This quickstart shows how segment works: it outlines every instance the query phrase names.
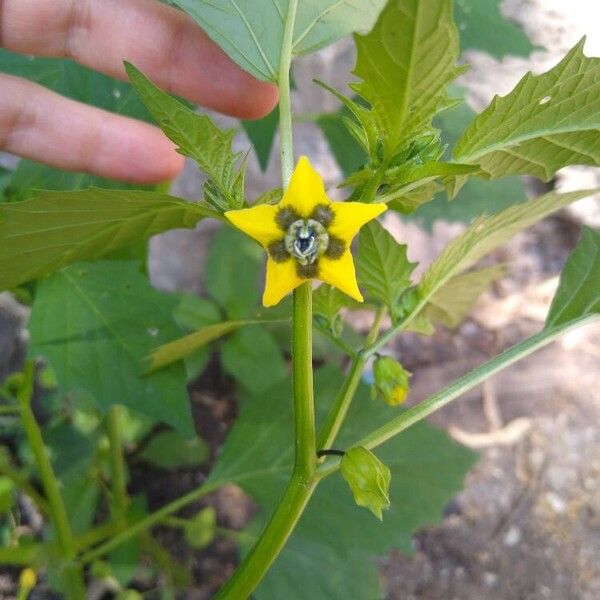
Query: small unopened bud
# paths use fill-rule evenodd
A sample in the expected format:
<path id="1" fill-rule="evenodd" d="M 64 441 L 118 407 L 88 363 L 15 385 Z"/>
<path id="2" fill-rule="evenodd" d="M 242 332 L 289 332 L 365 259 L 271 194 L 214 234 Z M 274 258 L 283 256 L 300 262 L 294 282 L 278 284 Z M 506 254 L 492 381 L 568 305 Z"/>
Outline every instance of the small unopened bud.
<path id="1" fill-rule="evenodd" d="M 374 385 L 372 389 L 374 397 L 379 393 L 386 403 L 391 406 L 397 406 L 403 404 L 410 390 L 410 385 L 409 380 L 412 374 L 403 368 L 401 364 L 394 359 L 388 356 L 381 356 L 376 359 L 373 365 Z"/>
<path id="2" fill-rule="evenodd" d="M 346 452 L 341 461 L 341 473 L 352 491 L 356 504 L 368 508 L 380 520 L 382 520 L 382 510 L 390 507 L 389 488 L 391 477 L 390 469 L 384 464 L 370 451 L 363 447 L 355 447 Z"/>
<path id="3" fill-rule="evenodd" d="M 37 577 L 35 571 L 30 568 L 26 568 L 21 571 L 19 579 L 20 594 L 26 596 L 35 586 L 37 581 Z"/>

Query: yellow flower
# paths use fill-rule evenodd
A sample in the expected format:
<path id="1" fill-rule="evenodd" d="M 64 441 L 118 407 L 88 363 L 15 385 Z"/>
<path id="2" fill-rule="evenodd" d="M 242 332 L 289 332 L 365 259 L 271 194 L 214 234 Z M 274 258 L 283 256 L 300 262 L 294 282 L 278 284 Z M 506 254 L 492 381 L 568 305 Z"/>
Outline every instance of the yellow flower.
<path id="1" fill-rule="evenodd" d="M 303 156 L 299 160 L 281 201 L 276 205 L 261 205 L 246 209 L 227 211 L 225 215 L 233 225 L 260 243 L 268 254 L 265 289 L 262 302 L 267 307 L 275 305 L 286 295 L 307 280 L 318 279 L 335 287 L 358 301 L 363 300 L 357 284 L 353 260 L 350 250 L 350 243 L 362 226 L 385 211 L 387 207 L 384 203 L 333 202 L 326 194 L 322 178 L 313 168 L 308 158 Z"/>

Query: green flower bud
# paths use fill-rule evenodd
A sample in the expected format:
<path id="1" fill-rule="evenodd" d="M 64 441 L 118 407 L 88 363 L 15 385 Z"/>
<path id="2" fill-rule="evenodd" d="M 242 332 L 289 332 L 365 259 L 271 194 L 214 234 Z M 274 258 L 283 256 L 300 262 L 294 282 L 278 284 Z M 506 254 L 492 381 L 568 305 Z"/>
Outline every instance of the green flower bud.
<path id="1" fill-rule="evenodd" d="M 377 394 L 381 395 L 386 403 L 391 406 L 397 406 L 403 404 L 410 390 L 409 380 L 412 374 L 404 369 L 401 364 L 394 359 L 388 356 L 381 356 L 376 359 L 373 365 L 374 383 L 372 390 L 374 398 Z"/>
<path id="2" fill-rule="evenodd" d="M 384 464 L 370 451 L 363 447 L 355 447 L 346 452 L 341 461 L 341 473 L 352 491 L 356 504 L 368 508 L 380 520 L 382 520 L 382 510 L 390 507 L 389 488 L 391 477 L 390 469 Z"/>
<path id="3" fill-rule="evenodd" d="M 190 546 L 196 549 L 201 549 L 209 545 L 214 540 L 216 533 L 216 510 L 212 507 L 206 507 L 198 512 L 187 524 L 185 528 L 185 537 Z"/>

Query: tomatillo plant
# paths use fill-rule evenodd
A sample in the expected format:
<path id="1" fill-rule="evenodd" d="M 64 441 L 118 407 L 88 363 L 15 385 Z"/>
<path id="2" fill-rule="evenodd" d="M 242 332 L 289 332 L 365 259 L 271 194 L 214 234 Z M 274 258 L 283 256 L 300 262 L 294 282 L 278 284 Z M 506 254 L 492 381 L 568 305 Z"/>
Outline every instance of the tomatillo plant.
<path id="1" fill-rule="evenodd" d="M 380 350 L 407 330 L 429 336 L 438 326 L 457 327 L 483 290 L 505 274 L 503 265 L 480 267 L 477 262 L 531 224 L 598 190 L 546 194 L 528 202 L 517 196 L 498 209 L 492 197 L 417 280 L 405 247 L 376 219 L 388 209 L 407 216 L 426 205 L 442 190 L 457 205 L 471 183 L 527 174 L 549 181 L 560 168 L 576 164 L 600 166 L 600 59 L 585 57 L 582 40 L 549 73 L 526 75 L 511 93 L 495 99 L 448 148 L 440 123 L 461 104 L 452 83 L 467 68 L 458 65 L 460 40 L 451 0 L 371 0 L 363 2 L 276 0 L 272 2 L 171 0 L 192 17 L 244 70 L 279 87 L 279 111 L 256 125 L 244 124 L 264 166 L 278 123 L 282 186 L 249 200 L 245 188 L 246 156 L 231 149 L 236 130 L 226 130 L 158 88 L 132 64 L 125 63 L 129 79 L 140 99 L 139 114 L 155 120 L 183 154 L 195 161 L 207 177 L 201 201 L 188 202 L 160 190 L 109 189 L 107 185 L 69 191 L 35 191 L 26 201 L 7 195 L 0 207 L 0 285 L 31 301 L 29 355 L 45 359 L 36 376 L 51 393 L 48 421 L 41 427 L 34 411 L 34 362 L 0 387 L 0 417 L 10 431 L 12 451 L 0 454 L 0 512 L 9 516 L 2 522 L 0 562 L 21 567 L 23 595 L 44 576 L 69 599 L 83 599 L 88 580 L 126 598 L 141 553 L 151 557 L 169 594 L 189 583 L 189 571 L 173 560 L 152 533 L 153 525 L 175 528 L 197 549 L 221 535 L 239 540 L 244 559 L 216 597 L 235 600 L 288 598 L 291 589 L 301 598 L 372 598 L 380 595 L 374 562 L 367 558 L 397 547 L 410 552 L 413 530 L 438 518 L 446 501 L 457 492 L 474 456 L 422 421 L 427 416 L 505 368 L 570 331 L 600 318 L 600 233 L 587 228 L 564 268 L 544 328 L 418 404 L 410 404 L 409 372 Z M 321 82 L 342 104 L 340 111 L 310 117 L 323 130 L 344 173 L 345 200 L 333 201 L 308 157 L 295 155 L 292 136 L 293 113 L 289 79 L 293 59 L 353 33 L 357 54 L 351 97 Z M 208 462 L 210 451 L 195 432 L 186 385 L 202 373 L 214 343 L 219 343 L 219 366 L 236 382 L 240 413 L 203 484 L 150 513 L 129 483 L 129 472 L 140 462 L 164 468 L 197 469 Z M 145 274 L 145 239 L 169 229 L 189 228 L 210 217 L 223 225 L 209 251 L 205 298 L 156 291 Z M 227 484 L 237 484 L 254 499 L 262 515 L 242 533 L 223 529 L 210 506 L 183 517 L 179 511 Z M 17 520 L 16 493 L 25 494 L 50 529 L 25 535 Z M 350 329 L 345 315 L 358 308 L 372 312 L 371 327 L 365 335 Z M 267 269 L 261 308 L 258 303 L 265 252 Z M 373 364 L 372 398 L 362 375 Z M 292 379 L 288 376 L 290 331 Z"/>

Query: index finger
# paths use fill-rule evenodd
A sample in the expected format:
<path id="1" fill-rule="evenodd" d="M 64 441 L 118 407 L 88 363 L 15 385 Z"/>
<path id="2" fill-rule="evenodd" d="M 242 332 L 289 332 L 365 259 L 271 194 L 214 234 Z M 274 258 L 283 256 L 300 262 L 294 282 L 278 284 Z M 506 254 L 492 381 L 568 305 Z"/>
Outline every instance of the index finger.
<path id="1" fill-rule="evenodd" d="M 152 0 L 3 0 L 0 4 L 0 46 L 16 52 L 43 56 L 68 57 L 84 65 L 114 77 L 126 79 L 123 61 L 128 60 L 150 76 L 162 88 L 208 108 L 241 118 L 257 118 L 269 113 L 277 102 L 277 93 L 274 85 L 257 80 L 238 66 L 184 13 Z"/>

